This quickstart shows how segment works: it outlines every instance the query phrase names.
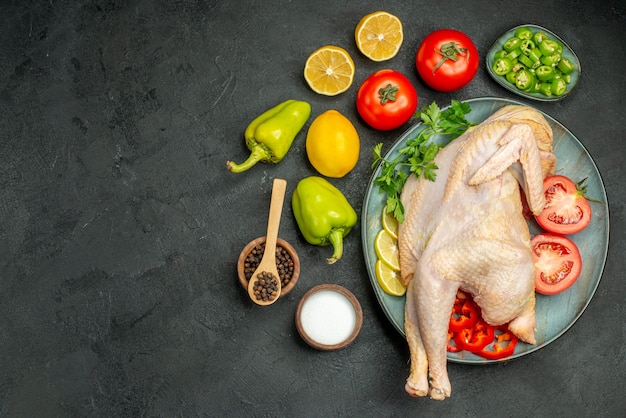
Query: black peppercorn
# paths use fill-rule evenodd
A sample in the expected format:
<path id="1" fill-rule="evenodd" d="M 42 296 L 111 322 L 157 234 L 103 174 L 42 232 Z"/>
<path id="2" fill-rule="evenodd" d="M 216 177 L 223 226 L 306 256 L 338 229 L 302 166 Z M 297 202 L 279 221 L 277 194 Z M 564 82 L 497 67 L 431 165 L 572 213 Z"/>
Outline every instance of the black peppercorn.
<path id="1" fill-rule="evenodd" d="M 253 288 L 254 294 L 257 300 L 268 301 L 275 299 L 278 295 L 278 278 L 270 272 L 263 271 L 258 273 L 254 282 Z"/>
<path id="2" fill-rule="evenodd" d="M 291 256 L 287 250 L 278 244 L 276 246 L 276 264 L 282 287 L 284 287 L 292 280 L 294 269 L 294 262 Z M 253 247 L 246 257 L 244 264 L 244 277 L 249 281 L 259 265 L 263 256 L 265 248 L 265 243 L 261 243 Z"/>

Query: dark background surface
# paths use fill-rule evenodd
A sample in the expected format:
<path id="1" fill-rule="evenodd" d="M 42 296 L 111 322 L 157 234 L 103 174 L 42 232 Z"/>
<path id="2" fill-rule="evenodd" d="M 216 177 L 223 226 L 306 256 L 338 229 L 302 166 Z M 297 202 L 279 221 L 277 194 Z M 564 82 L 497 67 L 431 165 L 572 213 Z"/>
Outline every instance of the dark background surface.
<path id="1" fill-rule="evenodd" d="M 624 185 L 626 60 L 626 7 L 623 1 L 531 1 L 524 3 L 497 1 L 297 1 L 3 1 L 0 14 L 0 289 L 0 416 L 82 416 L 623 416 L 626 372 L 625 189 Z M 290 97 L 311 102 L 312 118 L 330 108 L 338 109 L 354 123 L 362 139 L 359 165 L 343 179 L 332 180 L 360 213 L 371 170 L 371 147 L 382 141 L 389 146 L 407 127 L 385 133 L 370 130 L 357 116 L 354 103 L 358 85 L 373 71 L 389 67 L 404 72 L 417 88 L 421 104 L 487 96 L 517 98 L 491 80 L 483 64 L 471 85 L 451 94 L 436 93 L 420 81 L 414 67 L 414 54 L 421 39 L 434 29 L 449 27 L 464 31 L 474 40 L 483 57 L 498 35 L 522 23 L 539 24 L 562 36 L 579 55 L 583 71 L 578 88 L 568 97 L 557 103 L 531 103 L 568 127 L 591 153 L 605 184 L 610 210 L 609 253 L 602 280 L 586 311 L 570 330 L 548 347 L 508 363 L 491 366 L 448 365 L 454 394 L 447 401 L 410 398 L 403 390 L 408 371 L 408 347 L 383 314 L 369 283 L 360 240 L 360 221 L 345 242 L 344 259 L 331 267 L 324 262 L 330 250 L 308 245 L 298 232 L 289 203 L 296 181 L 315 172 L 307 161 L 302 132 L 285 159 L 278 165 L 260 164 L 244 174 L 230 174 L 225 167 L 226 160 L 242 161 L 247 155 L 242 131 L 257 114 Z M 245 243 L 265 233 L 272 179 L 278 177 L 288 180 L 280 236 L 296 247 L 302 262 L 302 277 L 293 292 L 268 308 L 253 305 L 237 282 L 235 263 Z M 300 297 L 319 282 L 345 285 L 359 298 L 364 312 L 363 329 L 353 345 L 338 352 L 317 352 L 302 343 L 292 320 Z M 313 50 L 328 43 L 342 46 L 352 54 L 357 70 L 353 87 L 337 97 L 323 97 L 312 92 L 301 77 L 305 60 Z M 393 60 L 376 64 L 358 53 L 352 31 L 363 15 L 382 8 L 399 16 L 404 25 L 405 41 Z"/>

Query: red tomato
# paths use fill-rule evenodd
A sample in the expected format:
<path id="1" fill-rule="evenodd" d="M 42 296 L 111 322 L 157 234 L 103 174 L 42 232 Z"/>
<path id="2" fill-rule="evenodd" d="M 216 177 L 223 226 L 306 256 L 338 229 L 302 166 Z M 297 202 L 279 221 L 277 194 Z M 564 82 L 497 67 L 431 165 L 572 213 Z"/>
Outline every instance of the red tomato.
<path id="1" fill-rule="evenodd" d="M 562 292 L 572 286 L 579 276 L 582 268 L 582 259 L 576 244 L 567 237 L 560 235 L 547 233 L 534 236 L 531 240 L 531 246 L 535 268 L 535 290 L 539 293 L 547 295 L 552 295 Z"/>
<path id="2" fill-rule="evenodd" d="M 591 220 L 592 214 L 592 210 L 590 204 L 585 195 L 585 188 L 579 188 L 581 182 L 577 185 L 570 179 L 562 175 L 555 175 L 544 178 L 544 191 L 546 200 L 546 204 L 542 212 L 535 217 L 540 226 L 547 231 L 560 234 L 573 234 L 579 232 L 588 226 Z"/>
<path id="3" fill-rule="evenodd" d="M 419 46 L 416 56 L 416 64 L 417 70 L 423 81 L 433 89 L 444 92 L 450 92 L 462 88 L 472 80 L 477 72 L 479 65 L 479 56 L 477 48 L 470 38 L 460 31 L 449 29 L 441 29 L 433 32 L 426 36 Z"/>
<path id="4" fill-rule="evenodd" d="M 366 79 L 359 88 L 356 99 L 356 105 L 358 112 L 365 122 L 373 128 L 380 130 L 390 130 L 400 127 L 414 115 L 417 108 L 418 96 L 411 82 L 402 74 L 394 70 L 386 69 L 375 72 Z"/>

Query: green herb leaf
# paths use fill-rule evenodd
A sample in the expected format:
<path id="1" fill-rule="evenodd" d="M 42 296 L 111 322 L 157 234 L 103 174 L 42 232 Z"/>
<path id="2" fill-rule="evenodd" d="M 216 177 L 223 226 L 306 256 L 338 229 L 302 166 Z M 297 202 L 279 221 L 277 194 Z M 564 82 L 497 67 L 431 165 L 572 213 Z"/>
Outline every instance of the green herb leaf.
<path id="1" fill-rule="evenodd" d="M 387 205 L 388 209 L 400 223 L 404 221 L 404 208 L 400 199 L 401 192 L 410 173 L 415 174 L 418 178 L 422 176 L 431 181 L 435 181 L 437 166 L 434 160 L 441 146 L 429 140 L 436 134 L 448 136 L 453 140 L 460 136 L 469 128 L 477 124 L 466 120 L 466 115 L 471 112 L 470 104 L 455 100 L 451 100 L 451 105 L 443 112 L 435 102 L 417 111 L 415 118 L 420 120 L 423 127 L 414 138 L 407 140 L 406 145 L 399 150 L 399 155 L 392 160 L 386 160 L 382 152 L 383 142 L 374 146 L 372 154 L 373 158 L 372 169 L 381 164 L 381 173 L 374 179 L 374 184 L 379 187 L 380 192 L 387 194 Z"/>

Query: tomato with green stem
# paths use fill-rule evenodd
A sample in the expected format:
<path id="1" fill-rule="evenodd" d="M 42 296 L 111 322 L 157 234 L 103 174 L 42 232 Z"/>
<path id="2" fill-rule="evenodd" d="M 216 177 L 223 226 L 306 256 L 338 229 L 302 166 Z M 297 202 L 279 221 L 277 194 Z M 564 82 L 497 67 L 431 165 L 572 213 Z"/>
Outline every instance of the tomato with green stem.
<path id="1" fill-rule="evenodd" d="M 432 32 L 423 39 L 418 48 L 416 56 L 416 67 L 419 74 L 425 83 L 435 90 L 445 92 L 455 91 L 467 85 L 477 73 L 479 65 L 479 56 L 477 48 L 471 39 L 465 33 L 452 29 L 442 29 Z"/>
<path id="2" fill-rule="evenodd" d="M 356 102 L 357 111 L 364 121 L 373 128 L 379 130 L 390 130 L 400 127 L 413 117 L 417 109 L 418 97 L 416 90 L 408 78 L 398 71 L 387 69 L 376 72 L 369 76 L 361 85 L 357 93 Z"/>

